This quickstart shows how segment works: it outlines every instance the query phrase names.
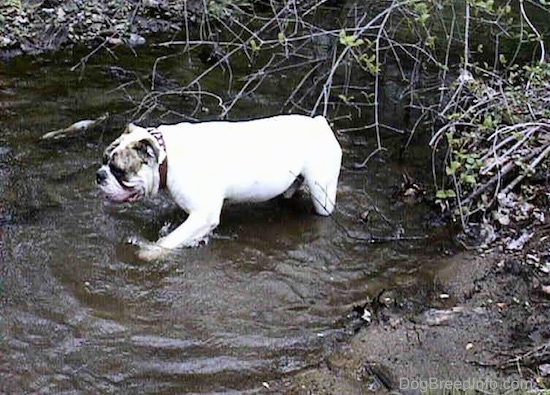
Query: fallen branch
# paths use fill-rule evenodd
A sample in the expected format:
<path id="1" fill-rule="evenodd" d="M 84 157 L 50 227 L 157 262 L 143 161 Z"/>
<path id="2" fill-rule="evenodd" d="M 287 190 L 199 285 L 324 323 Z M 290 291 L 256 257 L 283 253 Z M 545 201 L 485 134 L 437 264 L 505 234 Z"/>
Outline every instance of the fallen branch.
<path id="1" fill-rule="evenodd" d="M 91 129 L 98 125 L 107 119 L 110 114 L 106 113 L 101 116 L 95 119 L 91 120 L 82 120 L 74 123 L 70 126 L 49 132 L 40 137 L 41 140 L 57 140 L 73 136 L 82 133 Z"/>

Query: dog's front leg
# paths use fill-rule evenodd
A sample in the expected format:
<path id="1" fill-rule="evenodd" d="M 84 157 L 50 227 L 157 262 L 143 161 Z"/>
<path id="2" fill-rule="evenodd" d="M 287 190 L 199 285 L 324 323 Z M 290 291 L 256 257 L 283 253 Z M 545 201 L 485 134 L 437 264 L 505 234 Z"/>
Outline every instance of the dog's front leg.
<path id="1" fill-rule="evenodd" d="M 159 239 L 157 242 L 158 246 L 168 249 L 172 249 L 180 247 L 192 247 L 196 246 L 210 234 L 210 232 L 218 226 L 220 220 L 221 206 L 213 210 L 203 210 L 191 212 L 186 220 L 172 232 L 166 236 Z"/>

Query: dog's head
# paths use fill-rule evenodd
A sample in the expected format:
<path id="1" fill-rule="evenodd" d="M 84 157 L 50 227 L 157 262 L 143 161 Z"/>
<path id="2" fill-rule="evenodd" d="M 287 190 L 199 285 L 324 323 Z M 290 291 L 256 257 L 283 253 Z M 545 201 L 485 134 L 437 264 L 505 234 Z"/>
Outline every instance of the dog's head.
<path id="1" fill-rule="evenodd" d="M 155 196 L 160 188 L 160 180 L 159 167 L 166 159 L 166 152 L 157 139 L 146 129 L 130 123 L 123 134 L 107 147 L 103 156 L 103 164 L 96 173 L 96 183 L 109 200 L 116 202 L 134 201 L 146 196 Z"/>

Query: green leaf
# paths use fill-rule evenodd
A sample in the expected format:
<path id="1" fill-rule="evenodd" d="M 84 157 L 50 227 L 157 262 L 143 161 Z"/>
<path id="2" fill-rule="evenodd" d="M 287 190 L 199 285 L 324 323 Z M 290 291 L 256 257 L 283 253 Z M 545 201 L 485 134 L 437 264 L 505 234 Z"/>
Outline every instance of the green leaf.
<path id="1" fill-rule="evenodd" d="M 347 47 L 355 47 L 364 44 L 364 40 L 353 35 L 347 35 L 345 31 L 343 29 L 339 34 L 339 42 Z"/>
<path id="2" fill-rule="evenodd" d="M 369 57 L 367 54 L 362 54 L 359 58 L 359 60 L 365 64 L 369 71 L 373 74 L 377 74 L 380 70 L 380 68 L 376 61 L 376 56 L 377 55 L 373 54 Z"/>
<path id="3" fill-rule="evenodd" d="M 340 100 L 341 100 L 346 104 L 350 104 L 351 102 L 354 98 L 353 96 L 349 97 L 342 94 L 339 94 L 338 96 Z"/>
<path id="4" fill-rule="evenodd" d="M 416 21 L 421 24 L 424 25 L 427 20 L 429 19 L 430 15 L 430 14 L 426 12 L 420 15 L 416 18 Z"/>
<path id="5" fill-rule="evenodd" d="M 477 182 L 475 176 L 470 174 L 471 175 L 464 174 L 460 176 L 463 182 L 474 185 Z"/>
<path id="6" fill-rule="evenodd" d="M 456 194 L 454 190 L 449 189 L 445 191 L 448 198 L 456 198 Z"/>
<path id="7" fill-rule="evenodd" d="M 441 199 L 446 199 L 447 197 L 445 190 L 438 190 L 436 193 L 436 198 Z"/>
<path id="8" fill-rule="evenodd" d="M 260 45 L 253 39 L 251 40 L 250 41 L 250 45 L 253 51 L 258 51 L 260 49 L 261 45 Z"/>
<path id="9" fill-rule="evenodd" d="M 490 116 L 492 115 L 487 115 L 484 119 L 483 124 L 481 125 L 483 129 L 492 129 L 494 126 L 494 122 L 492 117 Z"/>
<path id="10" fill-rule="evenodd" d="M 456 161 L 451 161 L 451 163 L 446 168 L 446 174 L 448 175 L 452 175 L 456 173 L 456 170 L 460 168 L 461 167 L 461 163 Z"/>
<path id="11" fill-rule="evenodd" d="M 456 194 L 454 190 L 448 189 L 446 190 L 438 190 L 436 193 L 436 198 L 441 199 L 455 198 L 456 196 Z"/>
<path id="12" fill-rule="evenodd" d="M 430 48 L 435 48 L 435 45 L 436 37 L 432 35 L 431 35 L 427 37 L 425 41 L 425 45 Z"/>

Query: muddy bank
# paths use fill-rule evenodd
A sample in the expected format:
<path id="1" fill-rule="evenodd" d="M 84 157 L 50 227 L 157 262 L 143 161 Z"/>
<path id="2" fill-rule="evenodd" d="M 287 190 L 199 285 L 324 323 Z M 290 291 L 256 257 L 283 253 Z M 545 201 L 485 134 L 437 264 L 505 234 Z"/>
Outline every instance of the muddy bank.
<path id="1" fill-rule="evenodd" d="M 431 291 L 422 305 L 422 300 L 414 289 L 382 294 L 370 325 L 360 331 L 349 344 L 341 345 L 318 366 L 276 384 L 274 391 L 299 394 L 430 393 L 474 393 L 476 389 L 484 393 L 533 393 L 549 386 L 548 370 L 550 361 L 549 340 L 550 334 L 547 286 L 548 282 L 547 267 L 533 263 L 547 259 L 549 245 L 544 231 L 540 231 L 536 242 L 530 247 L 530 253 L 515 254 L 493 251 L 484 253 L 464 252 L 446 260 L 442 268 L 434 273 Z"/>

